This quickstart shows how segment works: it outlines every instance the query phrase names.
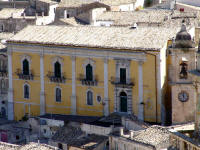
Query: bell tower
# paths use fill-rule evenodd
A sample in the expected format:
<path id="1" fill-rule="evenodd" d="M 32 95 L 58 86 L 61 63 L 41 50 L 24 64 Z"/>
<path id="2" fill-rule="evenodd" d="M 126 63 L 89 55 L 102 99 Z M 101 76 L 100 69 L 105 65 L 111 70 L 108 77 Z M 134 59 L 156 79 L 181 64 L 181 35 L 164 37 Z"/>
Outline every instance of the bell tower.
<path id="1" fill-rule="evenodd" d="M 175 40 L 174 40 L 171 48 L 169 48 L 169 56 L 168 54 L 169 60 L 169 72 L 168 76 L 169 82 L 169 86 L 171 90 L 171 94 L 172 124 L 187 122 L 194 121 L 196 96 L 195 89 L 192 82 L 192 77 L 189 73 L 190 70 L 194 70 L 196 67 L 196 50 L 194 41 L 193 41 L 191 36 L 187 31 L 186 26 L 183 24 L 180 31 L 176 34 L 176 36 Z"/>

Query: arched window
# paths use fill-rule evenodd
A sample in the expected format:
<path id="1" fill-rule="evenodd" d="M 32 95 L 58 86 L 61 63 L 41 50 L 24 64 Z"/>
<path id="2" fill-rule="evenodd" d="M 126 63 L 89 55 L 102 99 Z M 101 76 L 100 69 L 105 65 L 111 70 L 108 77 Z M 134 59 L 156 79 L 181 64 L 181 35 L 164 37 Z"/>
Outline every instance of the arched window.
<path id="1" fill-rule="evenodd" d="M 179 75 L 180 79 L 187 79 L 188 75 L 187 70 L 187 64 L 184 62 L 183 61 L 180 65 L 180 74 Z"/>
<path id="2" fill-rule="evenodd" d="M 86 80 L 91 81 L 93 80 L 93 69 L 91 65 L 89 63 L 86 67 Z"/>
<path id="3" fill-rule="evenodd" d="M 61 102 L 61 89 L 60 88 L 56 88 L 56 102 Z"/>
<path id="4" fill-rule="evenodd" d="M 29 75 L 29 63 L 27 59 L 24 59 L 23 62 L 23 74 L 25 75 Z"/>
<path id="5" fill-rule="evenodd" d="M 87 105 L 93 105 L 93 95 L 92 91 L 88 91 L 87 94 Z"/>
<path id="6" fill-rule="evenodd" d="M 62 77 L 61 76 L 61 65 L 57 60 L 56 63 L 54 65 L 54 76 L 58 78 Z"/>
<path id="7" fill-rule="evenodd" d="M 25 99 L 29 99 L 30 95 L 30 92 L 29 85 L 25 84 L 24 87 L 24 97 Z"/>

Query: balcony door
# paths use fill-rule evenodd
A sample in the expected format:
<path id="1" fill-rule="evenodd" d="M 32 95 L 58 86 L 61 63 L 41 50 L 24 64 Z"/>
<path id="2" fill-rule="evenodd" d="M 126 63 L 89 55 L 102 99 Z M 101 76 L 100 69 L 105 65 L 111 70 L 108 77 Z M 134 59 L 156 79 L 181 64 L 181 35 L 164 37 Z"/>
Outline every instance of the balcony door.
<path id="1" fill-rule="evenodd" d="M 120 112 L 127 112 L 127 94 L 125 92 L 121 92 L 120 95 Z"/>
<path id="2" fill-rule="evenodd" d="M 23 74 L 25 75 L 29 75 L 29 63 L 27 59 L 24 59 L 23 62 Z"/>
<path id="3" fill-rule="evenodd" d="M 120 68 L 120 83 L 125 84 L 126 84 L 126 68 Z"/>
<path id="4" fill-rule="evenodd" d="M 54 65 L 54 76 L 58 78 L 62 77 L 61 76 L 61 64 L 58 62 L 57 61 Z"/>

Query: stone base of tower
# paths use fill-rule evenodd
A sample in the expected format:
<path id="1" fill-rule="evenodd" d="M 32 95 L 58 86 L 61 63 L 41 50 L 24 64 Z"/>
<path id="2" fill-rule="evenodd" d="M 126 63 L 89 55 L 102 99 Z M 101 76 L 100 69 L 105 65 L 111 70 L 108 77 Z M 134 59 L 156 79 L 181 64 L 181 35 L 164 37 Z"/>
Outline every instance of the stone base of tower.
<path id="1" fill-rule="evenodd" d="M 182 123 L 191 122 L 195 120 L 195 116 L 196 98 L 196 91 L 193 86 L 192 83 L 190 84 L 182 84 L 178 85 L 178 84 L 172 86 L 172 124 Z M 183 92 L 184 92 L 188 94 L 188 100 L 184 101 L 181 101 L 181 95 L 178 95 Z"/>

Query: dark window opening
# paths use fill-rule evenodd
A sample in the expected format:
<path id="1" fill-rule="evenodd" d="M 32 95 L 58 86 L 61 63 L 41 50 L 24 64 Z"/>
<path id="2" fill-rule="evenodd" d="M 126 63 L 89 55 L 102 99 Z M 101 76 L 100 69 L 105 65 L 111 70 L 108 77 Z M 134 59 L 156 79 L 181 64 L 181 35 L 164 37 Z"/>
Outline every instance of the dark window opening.
<path id="1" fill-rule="evenodd" d="M 125 84 L 126 84 L 126 68 L 120 68 L 120 83 Z"/>
<path id="2" fill-rule="evenodd" d="M 58 143 L 58 147 L 59 149 L 63 149 L 63 145 L 60 143 Z"/>
<path id="3" fill-rule="evenodd" d="M 16 136 L 16 140 L 19 140 L 20 137 L 17 135 Z"/>
<path id="4" fill-rule="evenodd" d="M 187 79 L 188 75 L 187 70 L 187 64 L 184 62 L 183 61 L 180 65 L 181 70 L 179 75 L 180 77 L 180 79 Z"/>
<path id="5" fill-rule="evenodd" d="M 93 93 L 90 91 L 88 91 L 87 94 L 87 105 L 93 105 Z"/>
<path id="6" fill-rule="evenodd" d="M 61 89 L 57 88 L 56 89 L 56 102 L 61 102 Z"/>
<path id="7" fill-rule="evenodd" d="M 43 132 L 46 133 L 46 129 L 44 129 Z"/>
<path id="8" fill-rule="evenodd" d="M 93 69 L 91 65 L 89 63 L 86 67 L 86 80 L 91 81 L 93 81 Z"/>
<path id="9" fill-rule="evenodd" d="M 61 64 L 58 62 L 57 61 L 54 65 L 54 76 L 58 78 L 62 77 L 61 76 Z"/>
<path id="10" fill-rule="evenodd" d="M 24 85 L 24 98 L 28 99 L 29 97 L 29 86 L 28 85 Z"/>
<path id="11" fill-rule="evenodd" d="M 25 75 L 29 75 L 29 63 L 27 59 L 26 58 L 23 62 L 23 74 Z"/>

